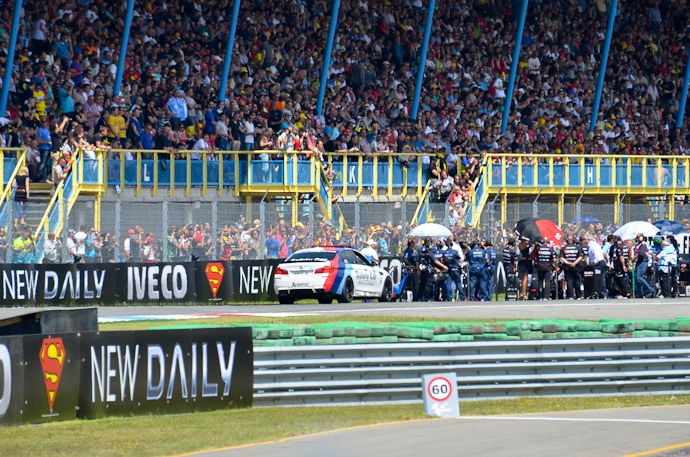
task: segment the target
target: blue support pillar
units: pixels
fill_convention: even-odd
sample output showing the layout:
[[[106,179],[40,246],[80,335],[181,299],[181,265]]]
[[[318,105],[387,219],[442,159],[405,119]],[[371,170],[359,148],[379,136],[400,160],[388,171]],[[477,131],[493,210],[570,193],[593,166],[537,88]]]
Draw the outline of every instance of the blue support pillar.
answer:
[[[118,61],[113,89],[113,94],[120,94],[121,85],[124,67],[127,51],[134,6],[134,0],[128,0],[124,28],[121,40],[120,52],[118,57]]]
[[[502,117],[501,128],[501,132],[504,134],[507,128],[512,101],[515,83],[517,69],[519,61],[522,36],[524,32],[524,27],[528,8],[529,0],[522,0],[522,5],[519,18],[510,71],[506,96]]]
[[[225,56],[223,70],[218,97],[218,101],[220,102],[224,101],[226,97],[227,83],[231,64],[237,25],[241,1],[242,0],[234,0],[232,15],[229,33],[227,39],[226,51]]]
[[[22,5],[22,0],[15,0],[14,12],[10,39],[8,47],[2,91],[0,94],[0,117],[4,117],[6,110],[8,98],[14,59],[15,55],[15,51],[18,34]]]
[[[604,45],[598,78],[593,105],[592,116],[590,121],[589,132],[593,132],[596,126],[601,100],[601,94],[602,94],[609,52],[615,20],[617,10],[618,0],[611,0],[610,9],[608,19],[606,35]]]
[[[684,82],[682,90],[681,97],[679,104],[679,110],[676,121],[676,126],[681,127],[683,123],[686,104],[690,82],[690,53],[688,53],[685,71]]]
[[[321,116],[323,107],[330,63],[334,38],[335,32],[338,24],[338,20],[340,4],[340,0],[333,0],[330,22],[323,64],[320,80],[319,90],[317,98],[316,112],[316,116]]]
[[[433,18],[435,7],[435,0],[429,0],[423,39],[420,58],[417,70],[417,76],[411,114],[411,119],[416,120],[417,118],[423,80],[428,50],[428,46],[430,38],[431,29],[433,22]]]

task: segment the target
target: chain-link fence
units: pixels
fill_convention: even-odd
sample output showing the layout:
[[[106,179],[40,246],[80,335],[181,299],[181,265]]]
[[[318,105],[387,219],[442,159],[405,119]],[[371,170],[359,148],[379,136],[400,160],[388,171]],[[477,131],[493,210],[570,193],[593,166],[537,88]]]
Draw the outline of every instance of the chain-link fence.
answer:
[[[392,202],[375,202],[364,200],[337,203],[333,207],[333,218],[325,222],[321,205],[313,199],[305,198],[294,202],[289,198],[268,198],[253,202],[230,202],[217,199],[192,202],[168,198],[160,200],[141,201],[125,198],[116,200],[103,200],[100,204],[100,234],[103,260],[124,261],[128,256],[148,260],[171,260],[185,258],[171,243],[169,236],[176,230],[174,243],[185,237],[195,246],[201,233],[204,249],[189,250],[189,258],[196,256],[206,259],[221,259],[224,255],[224,237],[236,238],[245,248],[255,240],[258,245],[255,250],[238,248],[230,257],[247,258],[270,256],[267,239],[278,237],[289,237],[292,233],[291,222],[296,211],[298,245],[302,247],[320,243],[343,240],[348,244],[362,244],[369,236],[388,236],[396,232],[395,245],[390,245],[390,254],[401,253],[402,240],[417,206],[417,201],[403,199]],[[83,198],[73,208],[65,225],[67,230],[83,231],[88,234],[95,227],[96,213],[96,200]],[[127,239],[136,240],[140,253],[132,253],[136,248],[125,246]],[[436,213],[443,219],[443,210],[439,209]],[[285,252],[279,251],[278,256],[283,256]],[[353,234],[346,238],[345,233]]]
[[[616,206],[616,196],[583,196],[581,197],[565,197],[563,204],[563,224],[584,224],[600,222],[604,226],[611,224],[620,226],[629,221],[653,219],[654,220],[663,219],[668,213],[668,201],[661,199],[653,199],[645,197],[632,197],[626,196],[618,201],[618,218],[615,217]],[[485,205],[480,218],[480,225],[482,229],[494,232],[501,229],[510,231],[518,220],[530,217],[559,221],[558,196],[511,196],[507,197],[505,220],[501,220],[501,209],[502,201],[500,195],[491,195]],[[676,202],[674,209],[675,213],[674,218],[678,220],[682,219],[681,215],[686,214],[690,215],[690,208]]]
[[[333,218],[326,222],[321,205],[313,199],[293,200],[287,197],[256,199],[252,203],[218,198],[195,201],[173,197],[158,199],[131,198],[103,199],[99,206],[94,197],[81,197],[70,212],[64,228],[89,233],[91,228],[99,228],[103,244],[101,255],[103,261],[122,261],[126,259],[125,245],[132,229],[140,251],[133,256],[146,260],[189,260],[194,256],[206,259],[274,257],[287,255],[283,247],[269,251],[271,243],[268,238],[285,238],[292,249],[323,243],[339,243],[361,248],[369,237],[387,239],[389,255],[400,254],[417,207],[416,198],[376,202],[366,198],[333,204]],[[663,198],[623,197],[617,206],[614,196],[566,197],[562,209],[564,223],[598,221],[605,225],[615,222],[614,214],[617,207],[619,224],[633,220],[660,219],[669,215],[669,201]],[[465,228],[459,232],[467,238],[490,237],[496,240],[504,233],[510,233],[516,221],[526,217],[532,217],[559,220],[558,196],[509,196],[502,220],[502,198],[491,195],[485,204],[478,229]],[[447,203],[428,203],[425,215],[419,215],[419,222],[435,222],[458,228]],[[677,220],[690,219],[690,205],[676,199],[673,216]],[[179,242],[182,228],[192,247],[181,251],[167,240],[173,229],[176,233],[174,242]],[[228,239],[239,244],[228,251]],[[292,227],[293,215],[297,222],[294,233]],[[10,262],[11,253],[9,249],[4,257]],[[100,226],[95,225],[100,209]],[[63,241],[63,260],[67,257]]]

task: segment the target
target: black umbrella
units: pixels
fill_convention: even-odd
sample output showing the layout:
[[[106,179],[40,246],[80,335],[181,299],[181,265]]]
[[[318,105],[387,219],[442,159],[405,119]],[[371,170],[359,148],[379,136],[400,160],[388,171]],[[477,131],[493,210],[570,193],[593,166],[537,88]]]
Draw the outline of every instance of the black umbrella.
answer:
[[[517,235],[521,238],[532,242],[536,242],[542,239],[548,239],[551,246],[560,245],[565,235],[555,222],[546,219],[526,218],[518,221],[515,225],[514,230]]]

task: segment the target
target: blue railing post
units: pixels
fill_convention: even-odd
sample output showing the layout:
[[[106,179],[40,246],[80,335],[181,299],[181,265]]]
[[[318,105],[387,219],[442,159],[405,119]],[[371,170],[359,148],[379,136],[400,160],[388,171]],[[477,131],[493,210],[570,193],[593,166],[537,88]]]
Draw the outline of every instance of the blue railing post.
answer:
[[[338,24],[338,19],[340,4],[340,0],[333,0],[329,29],[327,39],[325,54],[323,58],[323,66],[321,72],[319,91],[317,96],[316,115],[321,116],[324,101],[330,63],[335,32]]]
[[[123,33],[121,39],[120,53],[119,53],[115,79],[113,87],[113,94],[120,94],[121,85],[124,67],[126,59],[128,45],[132,19],[134,6],[134,0],[128,0]]]
[[[429,42],[435,7],[435,0],[429,0],[424,33],[423,41],[421,49],[421,53],[417,70],[417,76],[411,114],[411,118],[416,121],[419,105],[419,100],[421,93],[422,85],[423,81]]]
[[[242,0],[234,0],[231,22],[227,41],[225,57],[219,92],[218,95],[218,101],[220,102],[224,101],[226,97],[227,83],[231,64],[237,25],[241,1]]]
[[[504,134],[507,128],[512,101],[517,69],[519,61],[522,36],[524,32],[524,27],[528,8],[529,0],[522,0],[522,5],[518,22],[512,59],[504,108],[502,116],[501,131]]]
[[[0,94],[0,117],[5,116],[13,67],[14,57],[22,7],[22,0],[15,0],[13,19],[11,33],[8,47],[2,91]]]
[[[676,126],[681,127],[683,123],[686,104],[690,82],[690,52],[686,56],[687,58],[685,71],[684,82],[682,90],[681,97],[679,104],[679,110],[676,121]]]
[[[615,20],[617,9],[618,0],[611,0],[610,9],[608,19],[606,35],[604,45],[598,78],[593,105],[592,116],[590,121],[589,132],[593,132],[596,126],[601,100],[601,94],[602,94],[609,52]]]

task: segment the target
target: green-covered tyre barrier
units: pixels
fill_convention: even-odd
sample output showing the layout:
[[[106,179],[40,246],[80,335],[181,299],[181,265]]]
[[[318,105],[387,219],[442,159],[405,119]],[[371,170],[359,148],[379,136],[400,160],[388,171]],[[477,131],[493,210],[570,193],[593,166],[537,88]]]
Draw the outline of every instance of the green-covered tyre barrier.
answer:
[[[288,346],[430,342],[499,341],[572,339],[684,337],[690,336],[690,318],[634,320],[604,319],[597,321],[558,320],[551,319],[539,320],[519,320],[500,322],[409,322],[387,323],[344,322],[308,325],[252,324],[235,324],[242,327],[251,326],[255,347],[279,347]],[[212,323],[171,325],[163,327],[152,327],[152,329],[206,328],[219,326]]]

